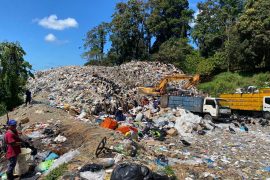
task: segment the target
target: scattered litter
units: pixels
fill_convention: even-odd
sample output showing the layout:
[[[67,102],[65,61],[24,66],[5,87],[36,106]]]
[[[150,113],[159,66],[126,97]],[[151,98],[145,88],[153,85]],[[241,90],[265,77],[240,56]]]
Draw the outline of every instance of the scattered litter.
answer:
[[[56,142],[62,143],[66,141],[68,139],[66,137],[59,135],[53,140]]]

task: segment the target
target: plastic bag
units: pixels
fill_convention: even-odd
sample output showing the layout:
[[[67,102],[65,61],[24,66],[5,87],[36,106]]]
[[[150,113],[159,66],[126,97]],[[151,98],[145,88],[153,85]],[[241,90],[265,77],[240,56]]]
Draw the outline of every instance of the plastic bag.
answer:
[[[150,171],[148,167],[139,165],[137,164],[129,164],[123,163],[125,164],[120,164],[116,166],[112,173],[111,178],[111,180],[148,180],[153,179],[152,177],[153,175],[151,171]]]
[[[16,166],[15,168],[15,172],[17,175],[21,175],[27,173],[29,169],[29,165],[28,162],[31,158],[31,149],[27,148],[21,148],[21,153],[18,155],[17,160]]]
[[[49,170],[49,168],[53,165],[54,161],[55,160],[48,160],[43,162],[42,162],[38,165],[37,170],[37,171],[41,172],[45,172],[45,171]]]
[[[180,135],[184,137],[190,137],[192,136],[192,132],[197,128],[202,121],[202,118],[198,116],[191,113],[182,113],[181,117],[178,117],[176,120],[175,127]]]
[[[168,166],[168,159],[163,155],[159,155],[155,161],[157,165],[164,166]]]
[[[111,129],[116,129],[117,125],[118,125],[117,121],[112,119],[108,117],[104,119],[104,120],[100,125],[101,127]]]
[[[85,172],[80,172],[80,177],[81,177],[88,180],[104,180],[105,175],[105,171],[103,170],[96,172],[87,171]]]
[[[73,150],[69,151],[68,153],[66,153],[59,158],[60,159],[55,160],[55,161],[48,171],[45,173],[47,174],[54,169],[65,163],[67,163],[72,160],[75,156],[80,154],[81,153],[77,150]]]
[[[58,158],[60,157],[56,154],[52,152],[53,153],[51,153],[47,156],[45,160],[47,161],[48,160],[53,160]]]
[[[87,172],[85,171],[97,172],[103,169],[103,166],[98,164],[93,164],[95,163],[91,164],[87,164],[83,166],[80,170],[80,172]]]

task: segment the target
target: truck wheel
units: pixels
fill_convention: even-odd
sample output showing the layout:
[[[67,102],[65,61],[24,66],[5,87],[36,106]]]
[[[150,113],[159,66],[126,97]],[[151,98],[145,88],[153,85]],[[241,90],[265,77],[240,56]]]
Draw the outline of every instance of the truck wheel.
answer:
[[[204,117],[205,120],[213,121],[213,119],[211,115],[209,114],[205,114]]]
[[[270,112],[264,112],[263,115],[264,118],[266,119],[270,119]]]

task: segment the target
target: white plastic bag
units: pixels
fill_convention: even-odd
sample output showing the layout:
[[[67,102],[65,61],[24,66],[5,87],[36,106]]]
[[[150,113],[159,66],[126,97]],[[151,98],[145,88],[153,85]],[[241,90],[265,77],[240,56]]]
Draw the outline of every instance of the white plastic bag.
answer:
[[[27,148],[21,148],[21,153],[19,154],[17,158],[17,162],[15,168],[15,174],[20,175],[22,175],[28,172],[29,168],[29,166],[28,162],[31,158],[31,149]]]
[[[104,180],[105,176],[105,171],[103,170],[96,172],[87,171],[85,172],[80,172],[80,177],[84,178],[88,180]]]

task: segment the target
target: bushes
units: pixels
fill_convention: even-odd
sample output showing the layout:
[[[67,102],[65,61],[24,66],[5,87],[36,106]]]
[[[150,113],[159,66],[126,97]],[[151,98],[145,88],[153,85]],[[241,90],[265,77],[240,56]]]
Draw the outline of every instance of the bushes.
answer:
[[[186,72],[190,74],[197,74],[210,76],[219,72],[223,69],[224,69],[224,60],[221,56],[220,53],[216,53],[214,56],[207,58],[202,57],[199,52],[200,51],[194,50],[191,55],[187,55],[186,61],[184,61],[184,65],[183,67],[179,67],[181,68]]]
[[[232,93],[236,91],[234,90],[241,87],[250,86],[256,86],[259,88],[265,87],[269,87],[270,77],[270,72],[265,73],[261,73],[252,75],[246,74],[236,73],[227,72],[216,75],[212,80],[212,81],[200,84],[198,87],[201,91],[206,92],[213,96],[217,96],[222,93]]]

